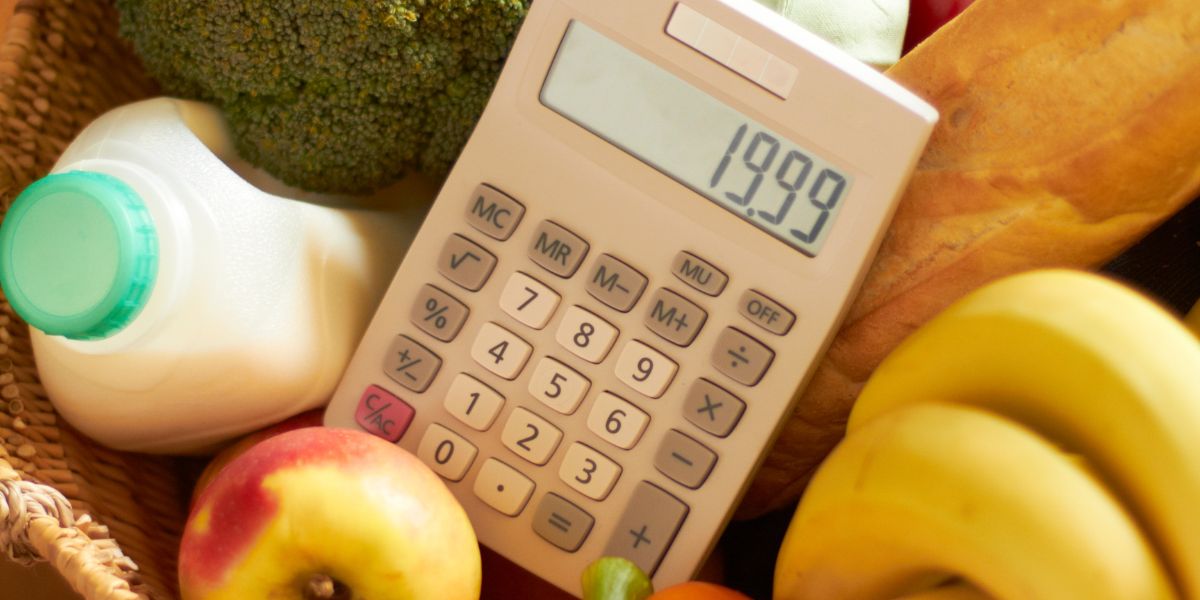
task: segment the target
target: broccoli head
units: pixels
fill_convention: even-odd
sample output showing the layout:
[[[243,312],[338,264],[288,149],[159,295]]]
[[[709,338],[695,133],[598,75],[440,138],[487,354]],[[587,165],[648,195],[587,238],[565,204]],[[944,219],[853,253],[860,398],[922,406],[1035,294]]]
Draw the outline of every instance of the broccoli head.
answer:
[[[131,40],[146,67],[168,94],[213,102],[225,112],[240,155],[290,185],[317,191],[366,192],[383,186],[414,169],[440,179],[448,172],[482,112],[530,0],[117,0],[123,35]]]

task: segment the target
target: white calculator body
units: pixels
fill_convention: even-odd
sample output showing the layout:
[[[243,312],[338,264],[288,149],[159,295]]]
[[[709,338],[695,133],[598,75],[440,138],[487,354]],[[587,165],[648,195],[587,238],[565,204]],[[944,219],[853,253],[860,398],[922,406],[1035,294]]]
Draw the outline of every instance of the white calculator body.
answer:
[[[658,588],[691,578],[706,558],[829,340],[863,276],[937,115],[931,107],[867,66],[750,0],[536,0],[525,20],[490,102],[397,273],[326,412],[326,425],[366,430],[414,452],[441,476],[467,511],[482,543],[570,593],[579,594],[583,568],[602,555],[626,555],[649,573]]]

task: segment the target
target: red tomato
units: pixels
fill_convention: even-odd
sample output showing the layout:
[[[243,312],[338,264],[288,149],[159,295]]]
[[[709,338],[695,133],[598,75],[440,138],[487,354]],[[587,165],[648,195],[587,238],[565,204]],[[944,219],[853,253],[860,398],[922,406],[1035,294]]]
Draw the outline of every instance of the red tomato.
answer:
[[[974,0],[911,0],[909,11],[909,17],[902,51],[906,53],[943,25],[960,13]]]

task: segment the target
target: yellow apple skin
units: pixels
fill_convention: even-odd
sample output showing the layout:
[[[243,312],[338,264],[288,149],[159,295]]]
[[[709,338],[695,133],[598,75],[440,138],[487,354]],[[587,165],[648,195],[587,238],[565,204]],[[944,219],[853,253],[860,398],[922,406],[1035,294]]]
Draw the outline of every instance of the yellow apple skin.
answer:
[[[345,585],[354,599],[397,600],[437,598],[442,600],[477,599],[480,593],[481,573],[479,546],[465,512],[439,478],[417,458],[395,445],[361,432],[320,427],[299,429],[281,434],[257,444],[225,466],[199,497],[185,528],[179,555],[180,588],[183,600],[310,600],[305,591],[313,577],[327,576]]]

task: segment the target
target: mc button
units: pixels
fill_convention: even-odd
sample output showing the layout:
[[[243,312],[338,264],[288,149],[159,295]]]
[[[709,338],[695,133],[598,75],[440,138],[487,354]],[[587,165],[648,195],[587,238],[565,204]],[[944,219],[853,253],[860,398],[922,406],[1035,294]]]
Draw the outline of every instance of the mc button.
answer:
[[[480,184],[473,193],[467,206],[466,217],[467,222],[479,231],[499,241],[507,240],[512,234],[522,218],[525,208],[511,197],[486,184]]]

